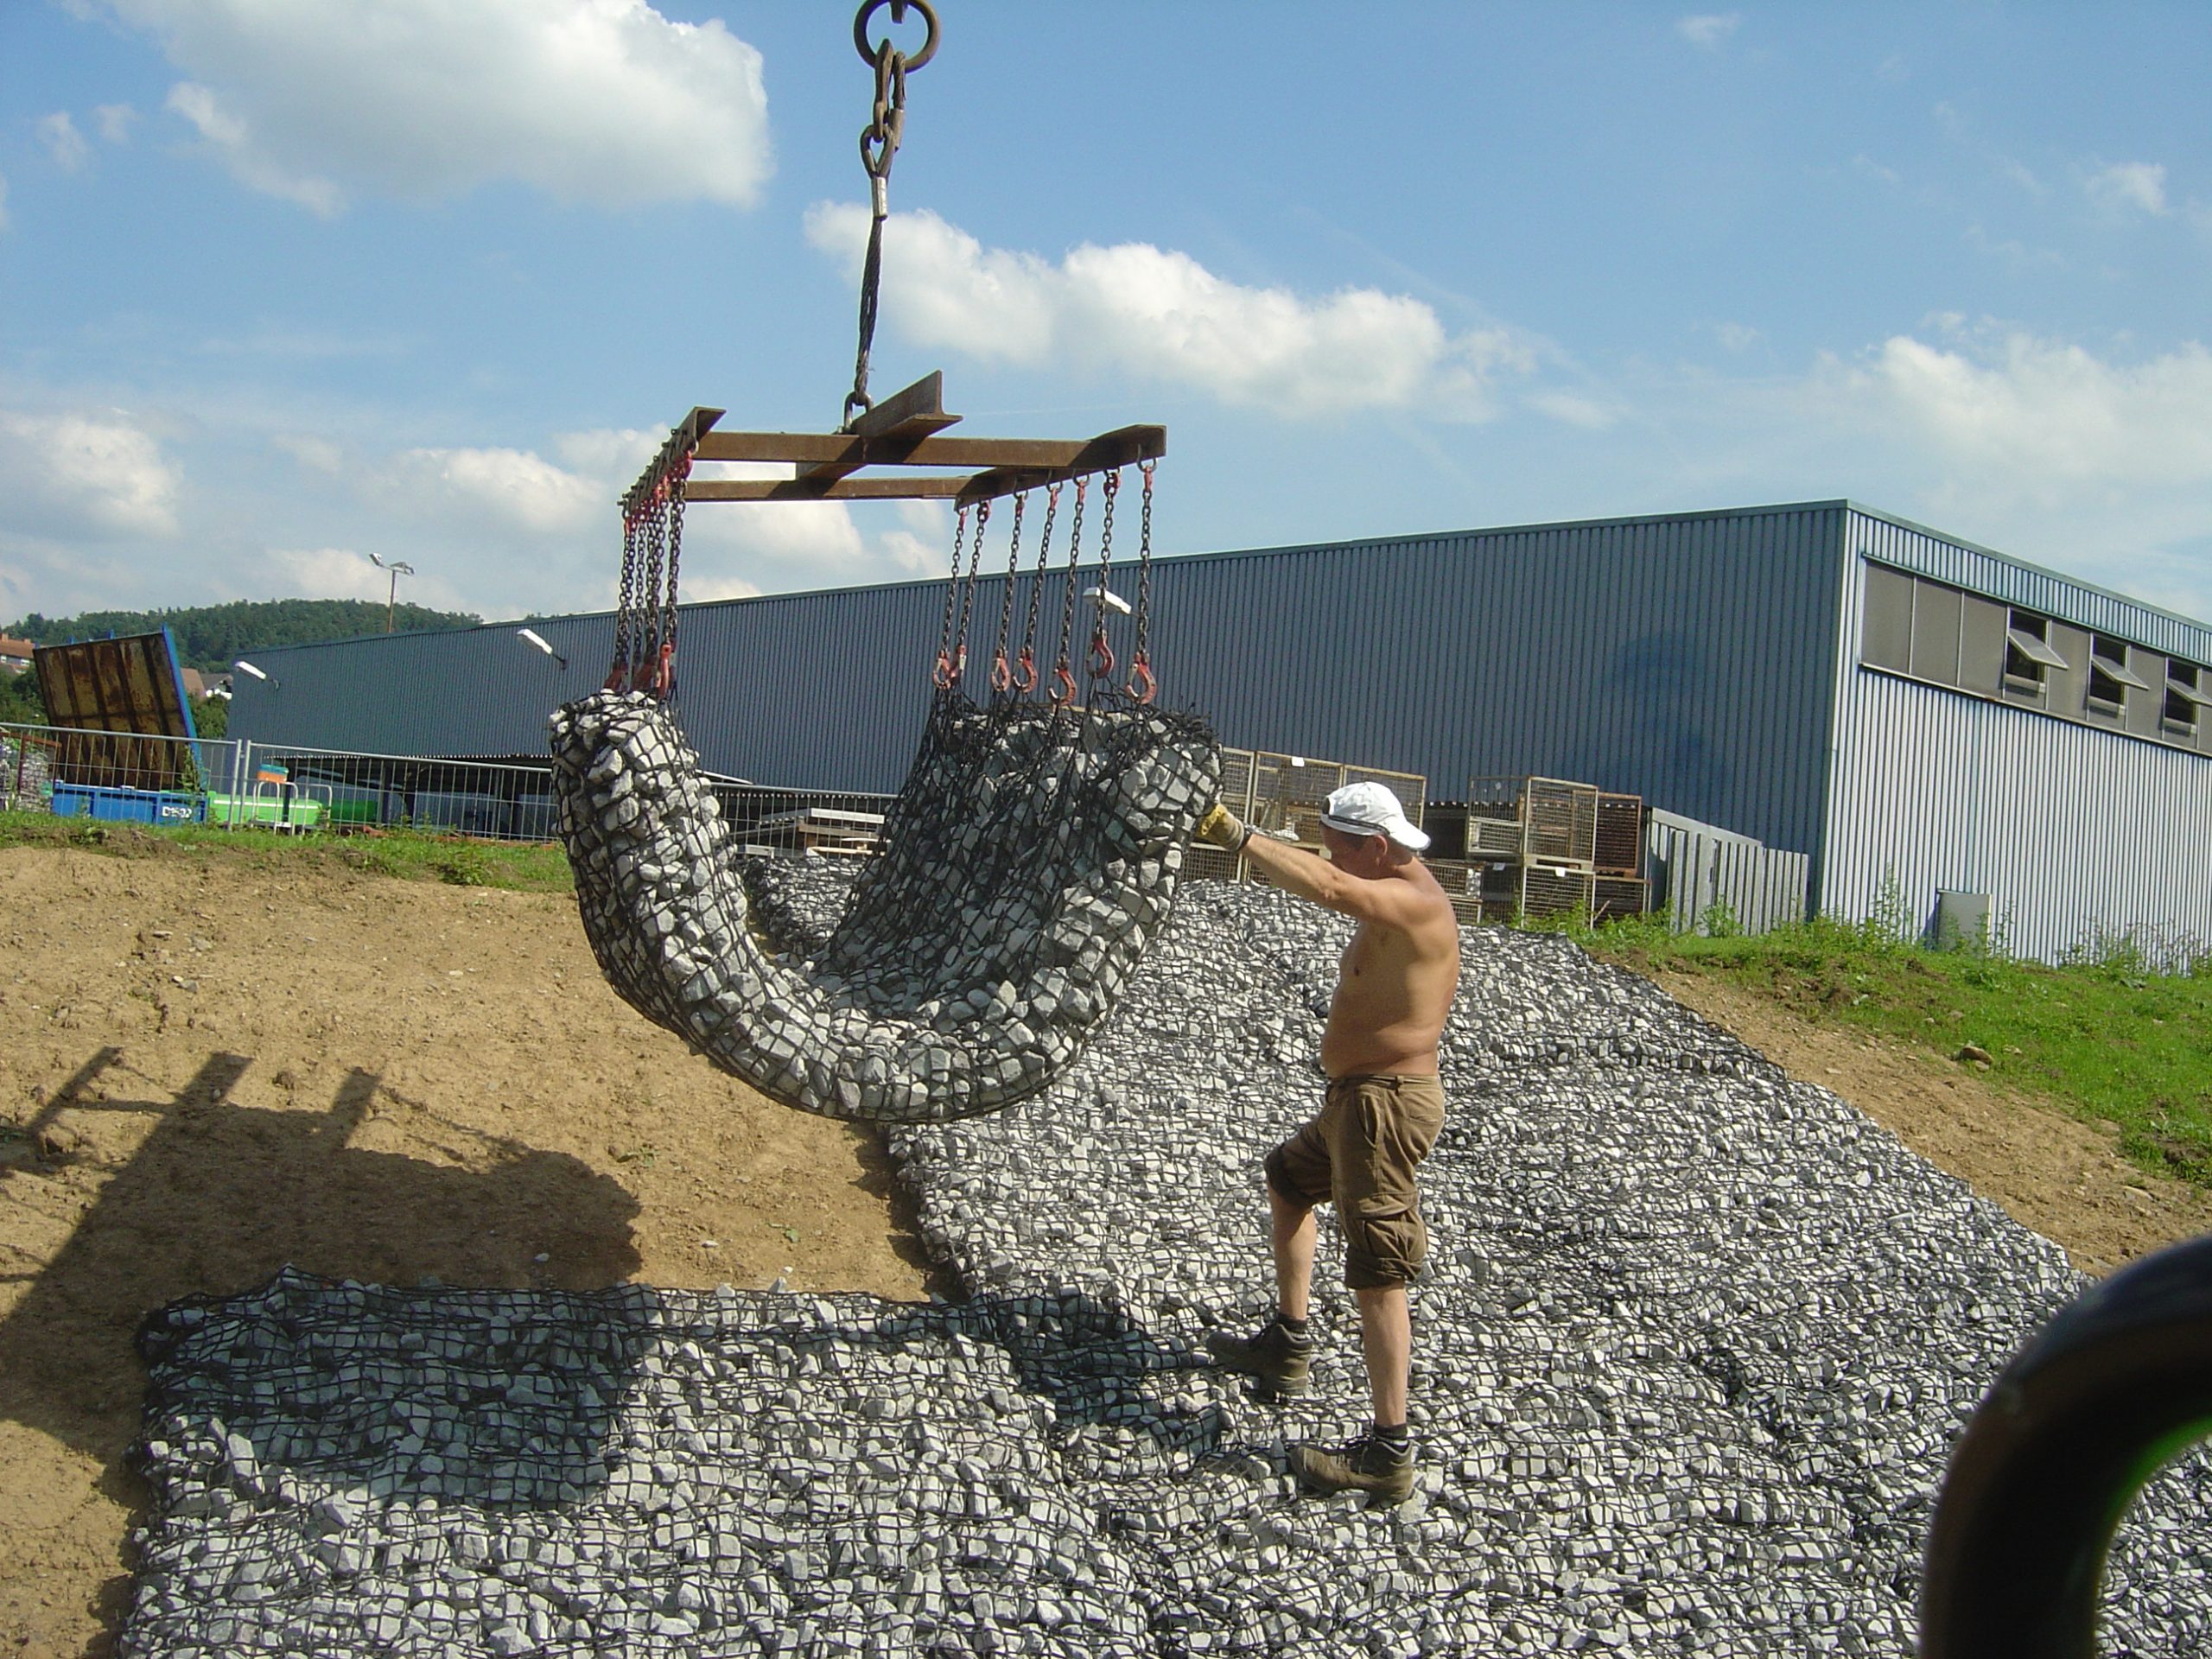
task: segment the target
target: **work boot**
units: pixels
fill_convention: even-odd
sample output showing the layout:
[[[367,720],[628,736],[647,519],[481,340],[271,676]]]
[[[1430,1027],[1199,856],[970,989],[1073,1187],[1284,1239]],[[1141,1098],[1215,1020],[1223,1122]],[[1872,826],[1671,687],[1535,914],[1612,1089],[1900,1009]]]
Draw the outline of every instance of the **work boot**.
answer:
[[[1407,1498],[1414,1484],[1414,1459],[1410,1442],[1394,1445],[1370,1433],[1341,1448],[1332,1450],[1308,1443],[1294,1444],[1289,1449],[1289,1464],[1303,1486],[1319,1493],[1329,1494],[1350,1491],[1367,1493],[1373,1503],[1391,1506]]]
[[[1308,1387],[1312,1348],[1311,1336],[1289,1332],[1279,1317],[1271,1319],[1249,1338],[1218,1333],[1207,1337],[1207,1347],[1216,1366],[1253,1377],[1262,1398],[1303,1395]]]

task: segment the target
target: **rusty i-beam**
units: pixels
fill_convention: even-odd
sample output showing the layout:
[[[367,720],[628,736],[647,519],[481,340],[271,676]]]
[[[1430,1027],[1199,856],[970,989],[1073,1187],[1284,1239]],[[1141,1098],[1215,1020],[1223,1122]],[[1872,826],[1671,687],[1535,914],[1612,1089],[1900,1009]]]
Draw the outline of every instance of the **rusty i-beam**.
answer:
[[[962,418],[942,408],[942,373],[935,371],[893,396],[878,402],[836,433],[731,432],[713,429],[726,411],[701,406],[691,410],[630,493],[632,498],[662,477],[676,457],[688,448],[695,466],[683,489],[684,502],[944,499],[964,505],[1160,458],[1166,452],[1166,429],[1157,425],[1126,426],[1086,440],[998,439],[938,435]],[[702,474],[696,467],[715,462],[786,463],[798,469],[790,479],[728,479]],[[868,476],[875,469],[942,468],[931,474],[904,470]]]

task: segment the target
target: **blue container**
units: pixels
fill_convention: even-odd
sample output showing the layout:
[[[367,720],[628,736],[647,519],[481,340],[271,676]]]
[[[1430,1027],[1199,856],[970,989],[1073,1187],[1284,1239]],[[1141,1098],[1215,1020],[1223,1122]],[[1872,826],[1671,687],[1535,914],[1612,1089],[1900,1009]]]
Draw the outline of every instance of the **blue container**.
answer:
[[[196,793],[61,784],[53,785],[51,808],[57,816],[87,817],[98,820],[172,825],[205,822],[206,798]]]

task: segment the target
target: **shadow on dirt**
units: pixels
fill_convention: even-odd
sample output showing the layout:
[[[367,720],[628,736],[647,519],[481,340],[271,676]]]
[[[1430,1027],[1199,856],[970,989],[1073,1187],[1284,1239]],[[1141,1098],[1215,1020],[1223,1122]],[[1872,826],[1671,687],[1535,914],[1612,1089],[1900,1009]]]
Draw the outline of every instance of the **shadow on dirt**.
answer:
[[[367,1115],[391,1099],[372,1072],[350,1071],[327,1112],[239,1107],[228,1098],[251,1059],[214,1052],[173,1100],[128,1097],[133,1077],[113,1047],[98,1050],[25,1128],[37,1141],[60,1115],[127,1114],[154,1121],[127,1162],[112,1171],[58,1252],[39,1269],[0,1326],[0,1412],[115,1465],[122,1448],[105,1433],[86,1444],[86,1379],[113,1375],[147,1311],[192,1294],[257,1283],[289,1263],[333,1278],[404,1283],[430,1279],[481,1283],[531,1276],[549,1284],[601,1285],[626,1279],[639,1265],[630,1228],[637,1204],[618,1184],[567,1155],[473,1135],[467,1166],[446,1166],[348,1145]],[[82,1153],[51,1153],[42,1167],[11,1166],[0,1179],[12,1195]]]

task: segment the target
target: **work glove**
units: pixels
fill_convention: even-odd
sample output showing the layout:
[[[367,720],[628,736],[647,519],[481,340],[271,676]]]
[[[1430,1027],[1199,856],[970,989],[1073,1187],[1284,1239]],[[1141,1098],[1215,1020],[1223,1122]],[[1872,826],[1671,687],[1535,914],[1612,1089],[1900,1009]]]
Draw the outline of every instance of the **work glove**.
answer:
[[[1204,815],[1195,829],[1198,837],[1233,854],[1241,852],[1254,833],[1252,827],[1244,824],[1223,804],[1217,803]]]

